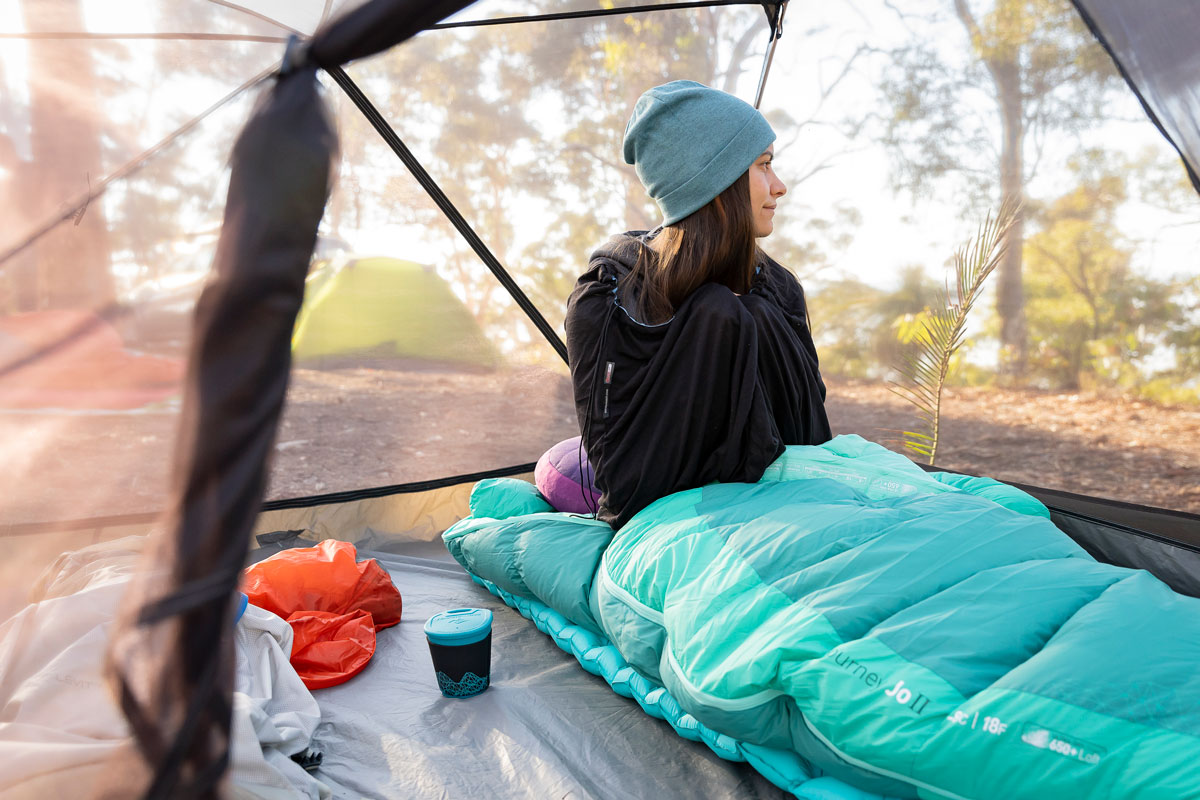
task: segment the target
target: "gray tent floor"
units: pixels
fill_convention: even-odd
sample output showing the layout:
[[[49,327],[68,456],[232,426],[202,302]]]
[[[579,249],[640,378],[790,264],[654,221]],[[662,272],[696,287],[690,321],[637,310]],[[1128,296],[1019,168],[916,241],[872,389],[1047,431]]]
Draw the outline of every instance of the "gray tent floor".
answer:
[[[703,798],[776,799],[790,797],[745,764],[723,761],[704,745],[679,738],[667,723],[647,716],[634,701],[616,695],[601,678],[590,675],[530,622],[474,583],[438,542],[400,545],[391,554],[359,550],[360,557],[375,557],[389,571],[404,600],[402,623],[379,632],[375,656],[362,673],[340,686],[314,691],[323,715],[313,746],[325,754],[316,776],[332,788],[336,798],[550,798],[557,800],[652,798],[659,800]],[[439,611],[468,606],[487,608],[494,612],[491,687],[482,694],[468,699],[445,699],[438,690],[423,630],[424,621]]]

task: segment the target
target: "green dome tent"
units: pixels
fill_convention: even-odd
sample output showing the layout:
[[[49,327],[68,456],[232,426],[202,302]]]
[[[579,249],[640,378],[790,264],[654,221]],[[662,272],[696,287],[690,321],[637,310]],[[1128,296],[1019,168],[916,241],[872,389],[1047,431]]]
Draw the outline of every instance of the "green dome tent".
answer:
[[[472,41],[452,39],[471,27],[519,21],[546,34],[526,50],[539,61],[538,87],[573,79],[577,63],[561,42],[596,43],[595,19],[689,14],[700,6],[752,13],[758,22],[736,54],[769,63],[786,3],[501,3],[433,30],[466,2],[162,2],[144,13],[117,13],[85,0],[20,3],[24,22],[3,30],[4,42],[28,47],[29,73],[4,60],[5,76],[30,83],[0,110],[0,205],[7,223],[0,241],[0,313],[67,307],[119,322],[128,313],[132,286],[158,286],[191,267],[202,240],[224,219],[211,282],[195,303],[188,389],[182,411],[134,409],[109,415],[25,414],[1,419],[8,482],[0,506],[0,527],[10,554],[3,568],[5,590],[14,592],[63,551],[137,534],[148,553],[113,635],[113,675],[137,738],[104,773],[113,794],[212,796],[227,765],[231,671],[228,648],[230,608],[251,535],[259,553],[288,539],[341,538],[399,552],[396,574],[445,574],[447,566],[410,561],[465,511],[470,490],[480,478],[527,474],[543,449],[576,431],[562,365],[520,372],[518,360],[499,355],[506,378],[425,386],[420,410],[371,419],[419,448],[343,439],[372,388],[352,370],[334,371],[326,395],[288,394],[290,358],[369,356],[399,339],[384,333],[387,306],[368,282],[359,302],[301,303],[321,215],[343,214],[370,188],[377,208],[363,214],[362,228],[383,223],[401,196],[409,224],[441,217],[475,258],[473,286],[515,329],[506,340],[565,357],[553,308],[566,294],[515,249],[496,255],[514,237],[505,226],[509,156],[536,150],[526,139],[504,139],[535,127],[534,143],[554,142],[560,131],[547,113],[489,128],[481,119],[430,114],[411,84],[424,83],[437,95],[470,94],[468,109],[496,101],[504,82],[521,77]],[[331,758],[328,769],[344,779],[369,762],[379,782],[364,793],[388,797],[393,785],[439,788],[435,776],[464,764],[454,796],[547,794],[567,786],[596,796],[727,797],[783,795],[746,767],[716,762],[700,747],[665,736],[626,701],[600,694],[550,647],[510,626],[502,659],[517,698],[497,716],[524,728],[476,736],[472,705],[421,707],[411,719],[395,695],[341,719],[376,737]],[[1119,64],[1153,120],[1181,151],[1194,182],[1198,152],[1193,33],[1199,17],[1186,3],[1077,0],[1076,5]],[[1180,592],[1200,593],[1200,521],[1192,514],[1026,486],[1049,506],[1055,523],[1100,560],[1151,571]],[[374,485],[269,485],[267,469],[336,478],[340,461],[292,458],[318,436],[339,443],[343,459],[403,462],[412,470]],[[530,185],[578,192],[599,181],[579,157],[539,170],[520,164]],[[436,584],[412,578],[413,600],[480,601],[460,571]],[[438,35],[481,63],[478,87],[462,81],[428,49]],[[496,188],[453,185],[422,164],[464,158]],[[37,663],[40,627],[18,628],[2,669]],[[489,349],[447,334],[417,347],[472,363]],[[0,381],[51,355],[87,331],[80,329],[0,367]],[[536,714],[550,695],[578,724],[534,735],[555,720]],[[393,153],[413,176],[399,189],[374,177]],[[381,309],[362,335],[332,329],[338,317],[355,322],[366,306]],[[50,678],[69,706],[89,686],[58,672]],[[433,290],[421,300],[395,299],[421,318],[446,296]],[[79,765],[65,760],[36,778],[44,790]],[[8,724],[4,740],[36,753],[36,741]],[[404,58],[388,71],[372,55],[415,35],[387,58]],[[355,180],[335,184],[337,136],[342,136],[342,165]],[[37,595],[51,601],[70,587],[42,580]],[[331,705],[352,706],[356,686],[350,683]],[[208,169],[233,152],[232,175]],[[318,328],[329,330],[330,345],[308,342]],[[386,665],[401,676],[408,649]],[[86,557],[67,554],[59,565],[85,565]],[[373,717],[396,722],[392,729],[371,728]],[[316,90],[316,75],[328,75],[328,93]],[[338,135],[323,104],[333,106]]]
[[[318,364],[365,352],[383,360],[391,357],[489,367],[497,365],[497,354],[474,318],[431,267],[392,258],[376,257],[318,263],[307,281],[304,304],[298,316],[292,339],[292,355],[299,365]]]

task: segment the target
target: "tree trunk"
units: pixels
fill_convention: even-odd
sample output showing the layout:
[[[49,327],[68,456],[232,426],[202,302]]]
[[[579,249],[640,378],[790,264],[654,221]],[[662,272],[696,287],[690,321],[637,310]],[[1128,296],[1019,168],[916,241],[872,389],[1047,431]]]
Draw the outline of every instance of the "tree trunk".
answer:
[[[748,27],[739,38],[732,49],[728,67],[724,75],[722,90],[732,94],[736,93],[737,83],[744,71],[742,65],[747,57],[751,47],[761,33],[759,25],[755,24]]]
[[[89,43],[74,40],[34,39],[29,42],[30,119],[33,165],[23,190],[36,225],[62,213],[70,204],[103,179],[99,125],[100,111]],[[36,303],[37,308],[100,308],[114,300],[115,292],[111,274],[108,233],[100,202],[96,200],[72,221],[61,223],[35,243],[33,253],[37,278]],[[84,30],[80,0],[22,0],[23,17],[28,32]]]
[[[1061,390],[1069,392],[1076,392],[1080,390],[1082,385],[1081,377],[1084,372],[1084,366],[1087,360],[1087,342],[1077,343],[1072,347],[1064,377],[1065,379]]]
[[[1022,270],[1023,260],[1024,212],[1019,210],[1009,235],[1008,247],[998,269],[997,310],[1001,323],[1002,372],[1015,378],[1026,374],[1028,361],[1028,340],[1025,314]],[[1023,145],[1025,132],[1019,66],[1013,62],[992,65],[992,73],[997,87],[1003,130],[1000,163],[1001,202],[1024,202]]]

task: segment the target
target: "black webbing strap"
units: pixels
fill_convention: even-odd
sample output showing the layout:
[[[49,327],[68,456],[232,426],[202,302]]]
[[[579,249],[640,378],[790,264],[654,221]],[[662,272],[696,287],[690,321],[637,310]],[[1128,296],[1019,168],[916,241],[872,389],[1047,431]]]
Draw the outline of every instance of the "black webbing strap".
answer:
[[[413,494],[480,481],[489,478],[511,477],[535,472],[536,463],[530,462],[520,464],[420,481],[298,497],[276,499],[263,502],[260,509],[263,512],[347,503],[404,494]],[[163,516],[163,511],[156,511],[39,522],[12,523],[0,525],[0,539],[10,537],[61,533],[66,531],[87,530],[129,525],[150,525]]]
[[[773,5],[749,0],[698,0],[690,2],[647,4],[536,15],[501,17],[486,19],[441,23],[429,26],[428,30],[476,27],[531,22],[543,22],[630,14],[657,11],[667,11],[720,6],[745,5]]]
[[[352,490],[295,498],[280,499],[264,502],[261,510],[265,512],[283,509],[308,508],[320,505],[347,503],[396,495],[418,493],[469,483],[473,483],[490,478],[510,477],[534,472],[536,466],[535,462],[521,464],[477,472],[421,481],[416,481],[370,488]]]
[[[568,359],[566,346],[558,334],[489,249],[380,113],[341,67],[333,66],[326,69],[405,165],[474,251],[508,292],[566,363]]]

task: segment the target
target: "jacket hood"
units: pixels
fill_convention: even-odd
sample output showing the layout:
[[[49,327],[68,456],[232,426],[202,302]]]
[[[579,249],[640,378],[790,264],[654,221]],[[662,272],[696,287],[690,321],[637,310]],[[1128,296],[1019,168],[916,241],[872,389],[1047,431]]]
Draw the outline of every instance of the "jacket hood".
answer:
[[[592,253],[589,259],[589,268],[601,267],[603,272],[604,262],[610,262],[617,278],[621,279],[635,268],[640,252],[648,248],[642,238],[648,232],[644,231],[630,231],[612,236]]]
[[[638,307],[638,296],[640,292],[640,281],[630,277],[636,267],[640,254],[649,249],[644,239],[647,231],[631,231],[614,235],[593,252],[589,260],[589,269],[581,281],[585,282],[592,281],[606,283],[615,279],[618,288],[617,303],[628,311]]]

